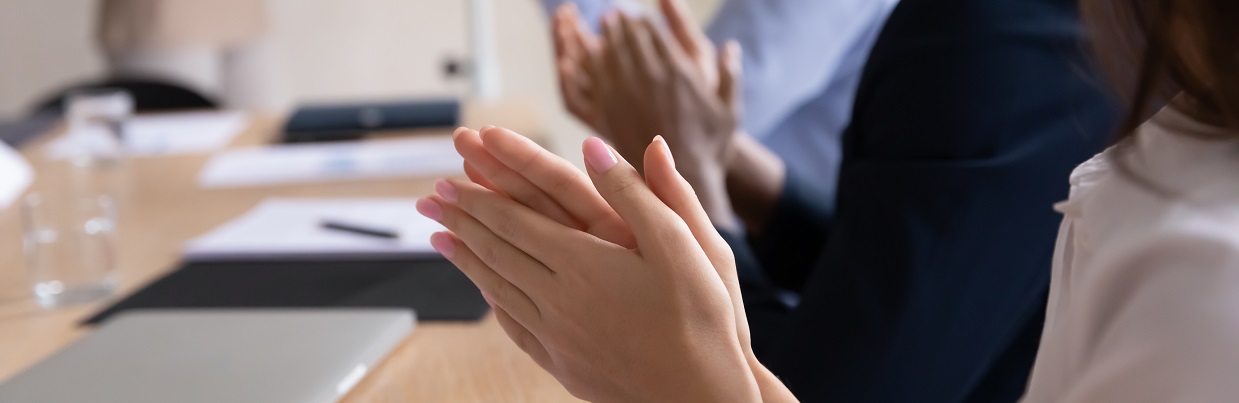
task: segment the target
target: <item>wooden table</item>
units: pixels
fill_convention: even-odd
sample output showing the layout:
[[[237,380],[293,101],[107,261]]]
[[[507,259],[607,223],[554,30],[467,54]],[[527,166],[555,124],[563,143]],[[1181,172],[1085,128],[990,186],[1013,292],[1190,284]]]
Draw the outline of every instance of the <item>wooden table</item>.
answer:
[[[264,188],[206,190],[197,188],[197,173],[209,157],[205,155],[138,158],[131,161],[132,183],[128,200],[121,205],[119,255],[120,295],[127,295],[177,266],[181,244],[235,217],[256,205],[262,198],[274,196],[295,197],[415,197],[429,195],[434,178],[340,182]],[[477,323],[422,323],[343,400],[347,402],[541,402],[576,401],[559,384],[509,341],[491,314]],[[30,293],[21,246],[19,208],[12,207],[0,213],[0,380],[9,378],[90,332],[76,323],[118,299],[48,311],[37,307]],[[281,119],[261,115],[252,117],[251,127],[234,142],[233,147],[268,143],[277,130]],[[44,145],[33,144],[22,150],[38,170],[51,169],[39,156]]]

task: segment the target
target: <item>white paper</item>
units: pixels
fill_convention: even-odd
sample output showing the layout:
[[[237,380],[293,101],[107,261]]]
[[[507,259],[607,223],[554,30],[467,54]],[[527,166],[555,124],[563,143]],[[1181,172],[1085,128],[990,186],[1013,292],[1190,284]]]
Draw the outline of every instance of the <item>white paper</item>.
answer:
[[[371,257],[381,258],[403,255],[427,255],[435,253],[429,242],[430,234],[445,229],[440,224],[419,214],[415,207],[416,199],[401,198],[351,199],[298,199],[277,198],[266,200],[242,216],[206,234],[187,242],[183,251],[188,260],[268,259],[311,258],[317,259],[337,257],[353,259]],[[398,239],[383,238],[322,228],[323,221],[341,222],[364,227],[388,230],[400,234]]]
[[[33,170],[27,161],[17,152],[4,143],[0,141],[0,209],[8,208],[26,189],[33,180]]]
[[[250,124],[247,115],[239,111],[206,111],[196,112],[170,113],[134,116],[125,122],[123,140],[126,153],[133,156],[151,156],[213,152],[224,148]],[[67,158],[79,150],[95,150],[108,147],[115,142],[106,128],[89,126],[79,128],[49,145],[48,154],[54,158]]]
[[[215,151],[228,146],[237,135],[246,129],[249,123],[247,115],[239,111],[214,111],[210,112],[190,112],[136,116],[126,123],[124,137],[126,151],[139,155],[158,155],[188,153],[201,153]]]
[[[343,180],[421,176],[444,176],[457,175],[463,172],[463,160],[455,150],[451,137],[437,136],[381,141],[360,141],[281,145],[236,150],[214,156],[200,174],[199,183],[203,188],[244,187]]]

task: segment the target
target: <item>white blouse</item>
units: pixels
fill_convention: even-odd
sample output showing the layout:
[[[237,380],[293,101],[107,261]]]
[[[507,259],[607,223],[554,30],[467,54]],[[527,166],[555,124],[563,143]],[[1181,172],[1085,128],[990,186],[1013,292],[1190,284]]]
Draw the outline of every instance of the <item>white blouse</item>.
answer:
[[[1239,402],[1239,137],[1222,138],[1223,130],[1196,122],[1172,108],[1166,108],[1139,129],[1135,137],[1122,146],[1111,148],[1078,167],[1070,177],[1070,198],[1054,207],[1065,215],[1056,246],[1046,322],[1040,347],[1024,402]]]

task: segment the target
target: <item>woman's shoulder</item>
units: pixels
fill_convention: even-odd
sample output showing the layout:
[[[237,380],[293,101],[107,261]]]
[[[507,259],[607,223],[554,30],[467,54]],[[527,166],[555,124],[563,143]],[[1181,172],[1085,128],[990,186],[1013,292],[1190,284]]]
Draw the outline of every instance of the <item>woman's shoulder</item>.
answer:
[[[1186,234],[1227,236],[1239,232],[1239,141],[1215,138],[1211,139],[1179,127],[1184,125],[1180,114],[1168,108],[1140,128],[1136,136],[1105,151],[1077,168],[1071,178],[1072,196],[1060,209],[1082,226],[1087,227],[1091,243],[1097,246],[1128,241],[1141,236],[1156,237],[1167,234]]]
[[[1097,192],[1085,202],[1084,215],[1079,224],[1092,247],[1095,264],[1091,270],[1117,266],[1105,262],[1126,259],[1148,259],[1160,256],[1174,256],[1180,266],[1190,266],[1204,256],[1217,256],[1217,263],[1227,263],[1229,269],[1239,271],[1239,183],[1175,195],[1167,195],[1115,173],[1098,185]]]

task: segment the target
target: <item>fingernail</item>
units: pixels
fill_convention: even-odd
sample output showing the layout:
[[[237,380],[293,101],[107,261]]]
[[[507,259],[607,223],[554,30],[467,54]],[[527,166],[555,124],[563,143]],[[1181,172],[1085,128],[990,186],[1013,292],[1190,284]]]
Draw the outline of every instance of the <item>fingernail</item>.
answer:
[[[448,233],[438,232],[431,235],[430,242],[433,248],[446,258],[450,259],[454,258],[455,248],[455,242]]]
[[[487,125],[482,127],[481,131],[488,131],[496,128],[496,126],[492,125]]]
[[[451,183],[446,180],[439,180],[434,184],[434,188],[437,193],[446,200],[452,203],[457,203],[459,199],[457,188]]]
[[[671,151],[669,147],[664,138],[660,135],[656,135],[654,139],[655,142],[660,144],[664,150],[667,157],[673,168],[675,166],[675,162]]]
[[[463,127],[459,127],[452,133],[452,138],[455,139],[461,134],[467,130],[469,128],[461,126]]]
[[[443,218],[443,210],[441,205],[437,202],[428,198],[422,198],[417,201],[416,206],[417,211],[422,214],[422,215],[435,221],[442,222]]]
[[[616,165],[618,161],[607,145],[600,139],[596,137],[591,137],[585,141],[583,152],[586,163],[597,173],[604,173],[608,171]]]

